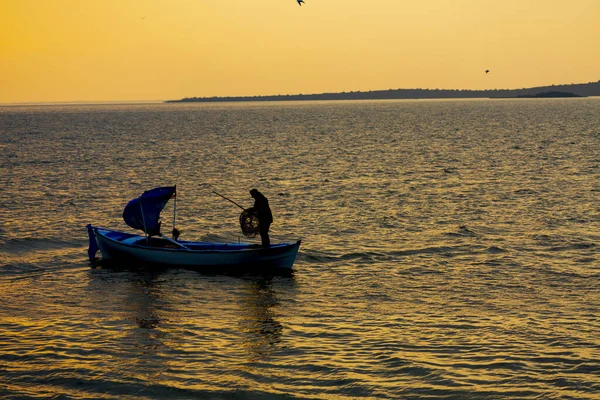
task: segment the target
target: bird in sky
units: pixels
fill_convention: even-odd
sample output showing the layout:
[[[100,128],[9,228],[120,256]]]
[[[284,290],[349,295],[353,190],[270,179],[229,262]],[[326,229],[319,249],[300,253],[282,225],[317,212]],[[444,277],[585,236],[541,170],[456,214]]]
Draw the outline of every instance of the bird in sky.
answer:
[[[304,1],[305,0],[297,0],[297,1],[299,5],[300,7]]]
[[[490,71],[491,70],[485,70],[485,72],[487,75]]]

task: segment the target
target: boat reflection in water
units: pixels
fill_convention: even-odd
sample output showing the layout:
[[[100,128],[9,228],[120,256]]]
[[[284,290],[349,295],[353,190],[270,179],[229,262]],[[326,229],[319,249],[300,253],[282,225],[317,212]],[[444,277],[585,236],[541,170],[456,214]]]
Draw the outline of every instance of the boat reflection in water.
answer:
[[[246,290],[245,295],[240,297],[242,313],[240,317],[240,330],[247,335],[246,344],[251,356],[251,360],[259,360],[268,357],[279,348],[284,330],[282,323],[278,321],[277,308],[280,304],[280,300],[275,289],[273,287],[274,284],[272,278],[264,278],[252,279],[248,281],[249,285]],[[284,281],[280,280],[279,283],[290,285],[294,283],[293,276]]]
[[[147,383],[160,384],[156,387],[147,386],[140,389],[142,394],[161,396],[161,391],[176,387],[185,379],[186,385],[202,392],[222,380],[223,390],[230,390],[240,385],[248,368],[256,368],[256,362],[263,361],[271,357],[283,348],[285,329],[279,317],[278,308],[295,295],[296,283],[292,273],[275,275],[199,273],[188,269],[160,269],[121,265],[121,268],[91,268],[87,299],[96,309],[90,317],[100,320],[99,315],[110,315],[112,320],[102,320],[104,337],[98,338],[106,352],[103,364],[107,371],[121,378],[131,379],[142,375]]]

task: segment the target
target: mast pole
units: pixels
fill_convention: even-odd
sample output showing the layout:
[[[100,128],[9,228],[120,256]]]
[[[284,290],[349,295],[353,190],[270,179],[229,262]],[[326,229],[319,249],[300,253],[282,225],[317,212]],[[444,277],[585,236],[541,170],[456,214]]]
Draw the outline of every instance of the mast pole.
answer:
[[[142,217],[142,221],[144,229],[145,237],[146,235],[147,244],[149,244],[149,242],[147,230],[145,222],[144,212],[143,211],[142,200],[141,195],[139,199],[141,213]]]
[[[173,232],[175,232],[176,226],[176,219],[177,201],[176,188],[175,186],[174,197],[174,202],[173,227]]]

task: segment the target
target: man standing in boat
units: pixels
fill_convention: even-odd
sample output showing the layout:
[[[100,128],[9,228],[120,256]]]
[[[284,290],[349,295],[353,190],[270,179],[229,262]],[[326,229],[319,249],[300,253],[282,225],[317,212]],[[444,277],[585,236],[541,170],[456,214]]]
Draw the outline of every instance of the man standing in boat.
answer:
[[[271,210],[269,206],[268,199],[261,193],[256,189],[250,190],[250,195],[255,199],[254,206],[247,211],[255,213],[259,221],[259,231],[263,247],[267,247],[270,246],[270,239],[268,234],[273,218]]]

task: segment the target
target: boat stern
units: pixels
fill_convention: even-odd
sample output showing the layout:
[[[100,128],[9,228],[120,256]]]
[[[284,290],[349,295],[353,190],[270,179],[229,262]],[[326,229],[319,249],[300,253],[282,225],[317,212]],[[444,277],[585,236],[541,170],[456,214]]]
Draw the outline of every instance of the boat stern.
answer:
[[[87,227],[88,236],[89,240],[88,253],[89,260],[92,262],[96,259],[95,255],[99,249],[98,243],[97,243],[94,231],[95,227],[90,224],[89,224],[85,227]]]

